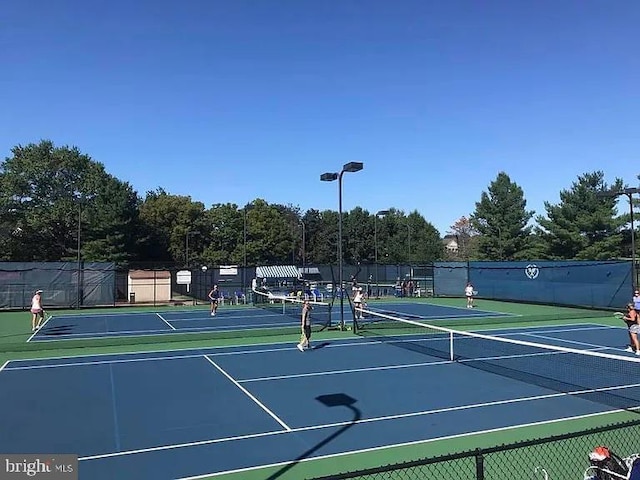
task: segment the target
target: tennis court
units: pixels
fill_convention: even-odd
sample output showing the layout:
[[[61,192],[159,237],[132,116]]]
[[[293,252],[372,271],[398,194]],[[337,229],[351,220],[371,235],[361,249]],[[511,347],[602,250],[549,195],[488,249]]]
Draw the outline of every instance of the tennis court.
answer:
[[[400,446],[427,446],[448,439],[462,440],[530,425],[550,425],[562,420],[597,417],[617,409],[598,395],[613,395],[640,406],[640,388],[632,374],[608,379],[565,377],[577,381],[573,389],[552,387],[485,368],[488,363],[504,362],[504,368],[528,365],[546,370],[539,358],[552,358],[561,373],[567,354],[505,349],[500,356],[480,342],[476,358],[448,360],[431,351],[448,349],[449,339],[442,335],[403,334],[401,342],[383,337],[356,336],[346,332],[341,338],[317,339],[313,351],[298,352],[293,338],[275,343],[150,352],[91,355],[7,361],[0,371],[0,423],[13,435],[0,439],[0,452],[56,451],[77,453],[80,457],[80,478],[169,479],[233,477],[242,478],[302,478],[298,467],[323,459],[334,462],[364,451],[382,454]],[[578,350],[629,357],[630,367],[636,368],[635,357],[623,351],[626,340],[625,328],[586,322],[563,325],[523,326],[491,330],[492,337],[570,347]],[[381,310],[417,315],[408,305],[375,305]],[[452,308],[461,318],[478,315],[478,311]],[[257,322],[264,322],[268,314],[255,313]],[[480,317],[492,316],[500,312],[486,311]],[[182,320],[166,319],[175,327]],[[156,322],[149,315],[144,322]],[[590,388],[579,384],[588,380]]]
[[[276,312],[270,313],[260,309],[249,307],[242,307],[225,310],[221,309],[215,317],[211,316],[208,310],[202,308],[186,310],[131,313],[108,313],[90,314],[92,313],[53,315],[29,340],[30,342],[142,335],[162,335],[176,333],[187,333],[210,332],[230,330],[246,330],[297,325],[293,318]]]
[[[209,310],[205,308],[180,309],[133,313],[124,312],[114,313],[94,313],[88,312],[52,315],[38,332],[33,334],[27,341],[34,342],[79,339],[96,339],[108,337],[216,332],[236,332],[240,335],[254,330],[275,329],[298,326],[301,306],[297,300],[284,303],[275,303],[263,305],[259,308],[248,305],[219,308],[216,316],[211,316]],[[389,303],[379,302],[375,307],[381,311],[407,315],[427,321],[441,319],[489,318],[508,315],[504,313],[412,302]],[[315,309],[313,317],[320,327],[330,325],[327,312],[328,303],[313,302]],[[347,305],[346,316],[350,321],[353,317]],[[334,306],[334,324],[338,315]]]

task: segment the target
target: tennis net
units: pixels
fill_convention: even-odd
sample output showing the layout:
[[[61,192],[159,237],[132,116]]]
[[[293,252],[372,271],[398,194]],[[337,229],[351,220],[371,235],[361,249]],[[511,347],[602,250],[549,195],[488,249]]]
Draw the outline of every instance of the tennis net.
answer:
[[[532,332],[489,335],[483,333],[458,330],[401,318],[378,312],[364,310],[354,329],[358,335],[369,337],[382,342],[444,360],[461,364],[487,372],[499,375],[561,393],[623,410],[636,411],[640,408],[640,382],[636,379],[640,368],[640,358],[621,354],[606,353],[607,347],[585,345],[585,350],[529,341]]]
[[[254,306],[267,310],[273,313],[277,313],[294,318],[300,321],[304,300],[284,296],[280,296],[255,290],[253,292]],[[308,301],[312,308],[311,314],[312,328],[319,329],[327,328],[331,326],[331,318],[332,304],[327,302]]]

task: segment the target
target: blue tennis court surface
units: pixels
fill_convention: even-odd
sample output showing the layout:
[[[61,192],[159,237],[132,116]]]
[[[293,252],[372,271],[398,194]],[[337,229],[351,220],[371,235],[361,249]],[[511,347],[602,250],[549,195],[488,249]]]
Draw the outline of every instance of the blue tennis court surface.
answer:
[[[215,317],[211,316],[208,310],[200,309],[145,313],[81,314],[55,315],[28,341],[62,340],[137,335],[154,335],[178,333],[195,333],[199,332],[269,328],[297,325],[298,321],[291,317],[283,314],[250,307],[219,310]]]
[[[275,328],[299,325],[299,319],[280,313],[276,310],[267,310],[248,306],[237,308],[219,308],[216,316],[212,317],[207,309],[176,310],[142,313],[112,313],[106,314],[85,312],[81,314],[53,315],[36,334],[28,340],[32,342],[91,338],[188,333],[234,331]],[[506,314],[481,310],[442,306],[424,303],[377,303],[371,308],[395,314],[399,313],[428,321],[433,319],[507,316]],[[334,323],[337,322],[340,306],[336,305],[333,312]],[[346,309],[349,320],[352,317],[347,305]]]
[[[318,343],[313,350],[301,353],[290,343],[172,351],[10,361],[0,369],[0,424],[13,435],[0,437],[0,451],[7,453],[49,452],[74,453],[80,455],[80,479],[192,479],[232,471],[245,471],[268,465],[283,467],[295,462],[405,444],[424,442],[608,412],[608,407],[585,399],[583,391],[562,393],[370,339],[356,337]],[[627,338],[626,329],[584,324],[558,327],[510,329],[491,333],[507,337],[621,354]],[[634,378],[612,379],[612,388],[640,389]]]

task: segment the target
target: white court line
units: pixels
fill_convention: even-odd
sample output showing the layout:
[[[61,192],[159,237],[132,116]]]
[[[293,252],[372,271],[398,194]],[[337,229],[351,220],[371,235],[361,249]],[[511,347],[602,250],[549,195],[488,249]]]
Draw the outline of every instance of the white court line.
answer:
[[[284,316],[281,314],[269,314],[257,316],[237,315],[220,315],[220,311],[218,311],[218,318],[223,318],[224,320],[231,319],[242,319],[253,318],[276,317],[280,318]],[[172,318],[171,321],[174,322],[179,321],[183,321],[192,322],[200,320],[210,319],[212,318],[209,314],[205,316],[201,316],[190,318]]]
[[[10,363],[10,360],[7,360],[0,368],[0,372],[2,372],[6,366]]]
[[[217,369],[221,373],[227,378],[269,415],[275,420],[287,431],[291,431],[291,428],[283,421],[273,412],[269,409],[252,394],[248,390],[242,386],[229,374],[206,355],[202,356]]]
[[[177,329],[163,317],[160,313],[156,313],[157,316],[164,322],[173,330],[175,330]]]
[[[49,317],[45,319],[44,323],[41,325],[40,329],[38,329],[34,332],[32,334],[26,341],[27,343],[31,341],[36,335],[53,317],[53,315],[50,315]]]
[[[284,375],[265,377],[252,378],[238,381],[241,384],[247,383],[267,381],[288,379],[301,378],[320,376],[346,374],[366,372],[392,370],[438,365],[449,364],[454,362],[446,360],[441,361],[425,362],[420,363],[392,365],[373,367],[366,367],[350,369],[337,370],[298,374]]]
[[[608,347],[600,345],[590,343],[571,340],[557,338],[544,335],[540,335],[535,333],[521,333],[516,335],[521,335],[530,337],[543,339],[557,342],[583,346],[590,347],[586,350],[598,350],[607,349],[624,351],[624,349],[617,348],[613,347]],[[562,348],[562,346],[559,347]]]
[[[99,333],[87,333],[67,334],[57,335],[55,339],[50,339],[36,340],[39,342],[56,342],[64,340],[83,339],[95,339],[125,337],[134,334],[138,337],[153,336],[173,333],[180,334],[190,334],[206,332],[208,333],[227,332],[231,331],[236,332],[244,332],[255,328],[262,327],[270,328],[287,327],[298,325],[298,322],[277,322],[279,323],[258,324],[226,325],[212,325],[201,327],[173,328],[172,332],[168,332],[165,330],[122,330]],[[197,319],[179,319],[182,320],[192,322]],[[198,320],[207,319],[211,317],[203,317]],[[172,320],[173,323],[179,320]],[[242,319],[248,317],[238,317]]]
[[[565,421],[571,421],[600,416],[607,415],[621,411],[621,410],[609,412],[589,414],[537,422],[523,424],[451,435],[423,440],[419,440],[361,449],[300,459],[294,462],[308,462],[373,452],[408,446],[422,445],[445,440],[451,440],[461,438],[467,438],[485,434],[509,431],[522,428],[535,427],[557,423]],[[248,472],[262,469],[279,467],[290,465],[294,460],[242,468],[187,477],[182,477],[175,480],[200,480],[225,475]]]
[[[459,310],[468,312],[469,309],[465,306],[451,305],[442,305],[429,302],[419,303],[403,302],[405,303],[383,303],[379,308],[382,310],[392,311],[384,308],[384,305],[396,306],[401,305],[409,306],[422,305]],[[474,307],[474,309],[479,313],[476,315],[464,315],[463,318],[466,317],[482,316],[483,313],[495,314],[501,317],[515,317],[522,316],[522,314],[518,314],[508,313]],[[379,306],[376,304],[371,304],[372,307]],[[456,318],[460,316],[457,314]],[[442,318],[440,317],[433,317],[436,318]]]
[[[539,395],[497,401],[463,405],[452,407],[447,407],[430,410],[375,417],[353,421],[346,421],[295,428],[285,431],[281,430],[238,436],[167,445],[94,455],[79,458],[80,461],[126,456],[130,455],[183,448],[234,441],[243,439],[272,436],[287,433],[294,433],[319,430],[350,425],[363,424],[422,416],[459,411],[463,411],[490,406],[495,406],[556,398],[560,397],[573,396],[621,388],[630,388],[633,386],[624,386],[622,387],[609,387],[605,388]],[[587,417],[615,412],[620,412],[628,410],[616,410],[611,412],[604,412],[575,417],[569,417],[562,420]],[[557,419],[545,422],[535,422],[530,424],[524,426],[551,423],[561,420]],[[632,387],[640,386],[637,384]],[[507,427],[514,428],[518,426]],[[441,437],[441,439],[449,437]],[[420,443],[425,441],[417,441]]]
[[[147,350],[135,352],[109,353],[98,353],[45,357],[36,359],[30,358],[17,358],[12,360],[12,362],[43,362],[55,360],[111,357],[115,356],[120,357],[129,357],[139,355],[145,355],[156,354],[158,355],[189,351],[217,351],[232,348],[251,348],[261,344],[255,343],[253,344],[243,344],[232,347],[225,345],[214,346],[203,348],[186,347],[182,348],[160,350],[156,351],[152,350]],[[338,340],[346,343],[329,345],[330,348],[366,345],[379,344],[383,342],[379,341],[371,341],[363,342],[362,337],[358,337],[354,335],[351,340],[345,339]],[[578,330],[623,329],[623,327],[588,323],[574,325],[586,325],[586,328],[575,329]],[[284,348],[275,348],[261,351],[265,352],[268,351],[287,350],[286,346],[291,345],[291,341],[282,341],[278,342],[270,342],[266,345],[280,345]],[[255,350],[237,350],[230,352],[210,353],[210,355],[218,356],[223,355],[230,355],[239,353],[246,354],[251,353]],[[14,369],[47,368],[53,368],[57,365],[48,365],[36,366],[35,365],[28,367],[17,367]],[[517,329],[527,330],[533,327],[509,327],[509,334],[514,334]],[[82,365],[86,363],[73,363],[64,366]],[[38,342],[56,342],[56,340],[44,340]],[[195,334],[201,332],[185,332],[185,334]],[[165,357],[158,357],[157,359],[173,358],[170,356]],[[482,330],[475,331],[495,331],[494,329]],[[86,362],[87,365],[95,362]],[[554,331],[545,329],[542,331]],[[128,360],[120,360],[119,361],[125,362]],[[570,328],[565,331],[572,331]]]
[[[32,365],[11,367],[10,370],[32,370],[63,367],[85,366],[96,365],[130,363],[148,361],[156,361],[194,358],[198,358],[203,356],[202,350],[208,350],[212,347],[206,349],[196,349],[192,348],[179,350],[175,350],[176,352],[185,351],[193,351],[197,353],[182,355],[158,356],[130,359],[132,358],[106,360],[84,361],[56,364]],[[243,350],[232,351],[230,352],[206,353],[210,356],[226,356],[256,354],[295,350],[291,342],[283,342],[282,345],[287,345],[289,348],[270,348]],[[369,342],[358,342],[330,345],[324,348],[349,347],[354,347],[382,343],[378,341],[371,341]],[[117,357],[124,356],[136,355],[136,353],[112,354],[105,354],[95,355],[95,357],[109,356],[113,356]],[[82,357],[60,357],[45,360],[84,358]],[[14,360],[14,362],[23,361],[28,362],[32,360]],[[137,353],[137,355],[148,355],[148,353]],[[214,348],[229,348],[227,347],[213,347]],[[41,359],[35,359],[32,361],[38,361]],[[88,355],[89,359],[94,356]]]
[[[220,346],[201,349],[190,348],[155,352],[135,352],[56,357],[41,359],[32,359],[14,360],[14,362],[37,362],[81,358],[99,358],[107,356],[116,357],[126,357],[107,360],[81,361],[57,364],[32,365],[11,367],[10,370],[31,370],[51,368],[96,365],[115,363],[122,363],[193,358],[203,356],[202,350],[219,350],[229,348],[228,346]],[[293,350],[293,347],[287,348],[292,342],[280,342],[267,345],[279,345],[283,347],[267,348],[253,348],[207,353],[207,355],[216,357],[225,356],[246,355],[268,353]],[[352,340],[343,340],[339,343],[328,345],[324,348],[345,348],[364,347],[386,343],[381,340],[373,340],[363,341],[359,337]],[[182,355],[172,355],[162,356],[163,353],[185,352],[183,351],[192,351],[197,353]],[[413,342],[442,341],[442,338],[425,340],[421,339],[412,340]],[[136,355],[155,355],[155,356],[140,358],[125,358]],[[597,346],[593,350],[601,350],[612,349],[612,347]],[[475,360],[482,360],[482,358],[476,358],[462,361],[469,362]],[[318,374],[331,374],[330,370]],[[251,347],[251,345],[238,346],[244,348]],[[557,353],[557,351],[543,353],[546,354]],[[542,355],[541,353],[527,355]],[[516,335],[512,331],[509,335]],[[437,361],[433,363],[441,363]],[[245,382],[250,380],[242,380]]]

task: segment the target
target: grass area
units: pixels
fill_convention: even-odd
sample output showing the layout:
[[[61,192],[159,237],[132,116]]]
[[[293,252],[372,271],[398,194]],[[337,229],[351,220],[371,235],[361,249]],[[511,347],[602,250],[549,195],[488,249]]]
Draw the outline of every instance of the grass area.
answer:
[[[489,447],[590,428],[637,418],[635,413],[619,412],[588,418],[521,427],[401,446],[389,447],[332,458],[312,460],[302,458],[290,464],[215,476],[216,479],[233,480],[255,480],[276,477],[281,480],[301,480],[348,471]],[[26,343],[31,334],[31,316],[29,312],[0,312],[0,366],[9,360],[136,352],[153,352],[235,345],[250,345],[270,343],[296,343],[300,334],[287,331],[253,332],[241,337],[236,333],[226,338],[206,333],[138,336]],[[474,319],[474,323],[458,322],[459,326],[481,325],[485,329],[579,323],[594,323],[621,326],[620,321],[612,316],[610,312],[536,305],[526,305],[485,300],[477,300],[476,309],[517,315],[498,319]],[[84,310],[58,310],[50,312],[56,315],[91,315],[103,313],[135,313],[206,309],[207,305],[188,307],[125,307]],[[460,298],[424,298],[418,299],[387,298],[369,301],[370,306],[408,302],[464,308],[467,300]],[[350,331],[327,330],[314,333],[314,340],[326,340],[353,337]],[[239,305],[223,307],[240,311],[250,306]]]

